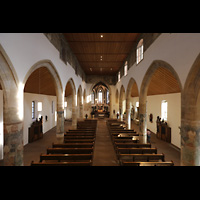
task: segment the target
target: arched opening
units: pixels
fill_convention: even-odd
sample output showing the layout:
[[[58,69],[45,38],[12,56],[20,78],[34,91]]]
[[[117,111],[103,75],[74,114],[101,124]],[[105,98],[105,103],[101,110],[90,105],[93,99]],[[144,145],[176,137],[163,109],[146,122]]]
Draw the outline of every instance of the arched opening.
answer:
[[[128,125],[128,128],[131,129],[131,119],[134,120],[135,120],[135,114],[136,112],[136,116],[138,112],[138,108],[135,112],[135,108],[137,108],[136,105],[135,105],[137,101],[137,97],[139,97],[138,88],[136,82],[132,77],[129,81],[129,83],[127,87],[126,94],[126,121]]]
[[[81,120],[83,119],[83,100],[82,93],[82,89],[81,84],[78,89],[77,96],[77,106],[78,110],[76,111],[78,111],[77,115],[80,121]]]
[[[175,120],[180,125],[180,112],[181,106],[180,102],[181,94],[181,84],[178,76],[174,69],[168,63],[158,60],[160,61],[155,61],[151,64],[146,73],[143,80],[140,91],[139,108],[139,131],[141,135],[146,135],[147,127],[156,133],[157,132],[156,127],[156,117],[161,115],[161,102],[167,98],[169,100],[168,107],[170,107],[170,113],[169,119],[167,123],[172,126],[171,142],[178,146],[180,142],[180,138],[179,134],[178,125],[176,126],[174,123]],[[175,106],[178,112],[174,112],[173,107]],[[177,104],[173,100],[173,96],[175,99],[175,95]],[[151,120],[149,119],[151,114]],[[152,114],[153,116],[153,122],[152,119]]]
[[[42,118],[42,132],[44,133],[56,125],[56,137],[58,142],[63,142],[64,136],[64,106],[62,86],[59,76],[56,70],[51,61],[47,60],[43,60],[38,62],[30,68],[24,80],[25,87],[24,88],[24,108],[26,117],[26,121],[24,127],[24,139],[25,145],[29,141],[29,137],[30,133],[28,132],[28,128],[33,122],[37,121]],[[40,136],[35,136],[36,139]],[[35,110],[35,116],[33,113]],[[41,106],[41,108],[38,107]]]
[[[72,78],[70,79],[69,79],[66,85],[65,90],[64,99],[65,97],[65,102],[67,102],[66,117],[67,119],[71,119],[72,121],[72,128],[75,129],[77,128],[77,103],[76,90],[74,82]]]
[[[18,82],[15,71],[10,61],[2,47],[0,45],[0,75],[1,95],[0,100],[1,106],[0,113],[1,111],[0,118],[0,145],[1,159],[3,159],[3,165],[8,166],[22,166],[23,164],[23,120],[23,115],[21,111],[21,108],[23,104],[23,95],[22,93],[23,89],[22,84]]]
[[[200,128],[200,54],[199,54],[196,59],[192,67],[191,68],[186,80],[184,88],[182,95],[181,102],[182,107],[181,114],[181,165],[186,166],[200,166],[200,142],[199,138]]]
[[[107,85],[104,83],[100,81],[92,87],[91,98],[91,102],[92,110],[91,115],[94,117],[109,117],[110,115],[110,91]]]
[[[126,103],[125,90],[123,84],[120,89],[119,105],[119,114],[121,121],[123,121],[123,117],[125,113],[126,114],[125,112],[126,108]]]
[[[56,91],[55,86],[54,79],[49,71],[46,67],[40,67],[31,73],[26,82],[24,88],[24,118],[26,119],[24,122],[24,144],[26,144],[34,141],[40,138],[49,130],[56,126],[57,116],[56,112],[55,105],[57,105]],[[35,134],[28,128],[32,126],[41,126],[42,130],[40,134]],[[41,121],[40,123],[40,119],[42,119]]]

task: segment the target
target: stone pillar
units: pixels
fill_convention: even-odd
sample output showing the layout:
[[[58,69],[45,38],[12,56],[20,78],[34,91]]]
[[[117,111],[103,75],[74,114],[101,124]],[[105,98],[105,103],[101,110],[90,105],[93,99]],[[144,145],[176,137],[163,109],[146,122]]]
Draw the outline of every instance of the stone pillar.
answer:
[[[83,118],[83,105],[81,101],[80,106],[80,117],[82,121]]]
[[[131,112],[130,108],[126,108],[126,122],[128,126],[128,129],[131,129]]]
[[[57,109],[57,123],[56,132],[57,142],[60,143],[64,143],[64,109],[61,107]]]
[[[139,135],[141,135],[146,136],[147,134],[147,114],[146,105],[148,104],[144,103],[141,103],[140,101],[139,106]]]
[[[196,127],[188,125],[181,127],[181,165],[184,166],[200,166],[200,127]]]
[[[72,105],[72,129],[77,129],[77,106]]]
[[[7,92],[7,93],[4,97],[3,115],[4,127],[4,166],[23,166],[23,122],[21,118],[20,120],[19,107],[19,103],[23,104],[23,91],[22,93],[20,97],[21,97],[21,101],[20,103],[17,97],[16,91],[13,90],[12,92]]]

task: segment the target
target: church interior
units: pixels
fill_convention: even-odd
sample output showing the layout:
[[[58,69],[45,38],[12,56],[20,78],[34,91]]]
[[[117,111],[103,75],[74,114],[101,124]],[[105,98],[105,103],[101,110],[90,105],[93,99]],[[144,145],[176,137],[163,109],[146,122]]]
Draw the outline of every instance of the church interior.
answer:
[[[200,142],[199,138],[200,126],[200,33],[195,33],[0,33],[0,166],[150,166],[200,166]]]

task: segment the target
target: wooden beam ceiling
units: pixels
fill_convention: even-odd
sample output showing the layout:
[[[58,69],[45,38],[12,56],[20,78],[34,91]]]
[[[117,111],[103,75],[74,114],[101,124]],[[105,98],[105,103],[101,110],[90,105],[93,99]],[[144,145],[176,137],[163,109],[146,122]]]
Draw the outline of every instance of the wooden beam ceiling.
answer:
[[[140,34],[141,33],[63,33],[72,51],[76,56],[81,66],[86,74],[91,75],[115,75],[119,70],[122,66],[136,41]]]
[[[31,74],[26,82],[24,89],[24,92],[31,93],[41,94],[48,95],[56,96],[56,92],[55,88],[54,79],[47,68],[46,67],[42,67],[36,70]]]
[[[162,67],[159,67],[153,75],[149,85],[147,95],[153,95],[164,94],[177,93],[181,92],[178,81],[176,79],[172,73],[167,69]]]

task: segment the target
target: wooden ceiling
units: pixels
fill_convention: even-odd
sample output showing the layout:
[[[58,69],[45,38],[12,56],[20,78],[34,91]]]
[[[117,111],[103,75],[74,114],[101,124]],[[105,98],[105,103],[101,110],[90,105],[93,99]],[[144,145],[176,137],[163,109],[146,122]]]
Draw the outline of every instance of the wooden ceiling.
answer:
[[[162,67],[159,67],[155,72],[153,75],[149,85],[147,95],[152,95],[165,94],[176,93],[181,92],[178,81],[176,79],[172,73],[167,69]]]
[[[131,50],[134,44],[141,33],[63,33],[73,53],[74,53],[86,75],[116,75],[116,74],[122,66]]]
[[[131,93],[131,97],[138,97],[139,96],[138,87],[136,83],[136,81],[132,86]]]
[[[31,93],[41,94],[48,95],[56,96],[56,92],[54,83],[54,79],[47,68],[46,67],[42,67],[36,70],[31,74],[26,82],[24,89],[24,92]]]

